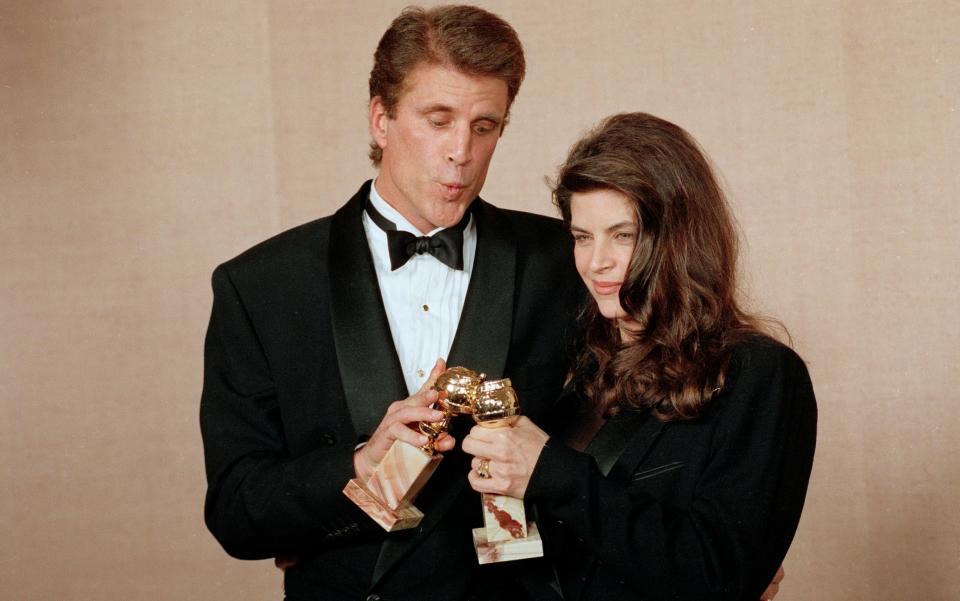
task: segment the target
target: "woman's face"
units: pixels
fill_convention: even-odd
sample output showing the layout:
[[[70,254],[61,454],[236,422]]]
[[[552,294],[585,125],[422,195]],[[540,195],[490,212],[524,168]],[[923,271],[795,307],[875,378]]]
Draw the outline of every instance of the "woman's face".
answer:
[[[597,304],[600,312],[605,318],[614,320],[626,316],[619,302],[619,290],[625,278],[639,233],[639,228],[632,204],[625,194],[609,189],[600,189],[582,193],[574,193],[571,198],[571,230],[575,243],[574,253],[577,270]]]

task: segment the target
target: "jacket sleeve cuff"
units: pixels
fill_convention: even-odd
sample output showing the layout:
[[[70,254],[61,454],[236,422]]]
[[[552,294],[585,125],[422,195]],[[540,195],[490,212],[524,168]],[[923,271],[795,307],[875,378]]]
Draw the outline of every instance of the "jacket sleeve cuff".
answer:
[[[587,480],[592,457],[572,449],[555,437],[551,437],[544,446],[532,473],[524,498],[533,503],[549,505],[560,504],[577,495],[578,485]]]

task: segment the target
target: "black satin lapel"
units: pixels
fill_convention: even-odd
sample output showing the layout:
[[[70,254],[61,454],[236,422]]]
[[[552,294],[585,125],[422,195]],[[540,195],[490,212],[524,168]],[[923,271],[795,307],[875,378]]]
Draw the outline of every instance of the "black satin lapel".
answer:
[[[345,396],[356,432],[360,434],[370,434],[376,428],[390,403],[408,396],[398,357],[394,346],[382,300],[372,259],[362,224],[362,213],[369,191],[369,181],[350,201],[332,217],[328,268],[330,276],[331,315],[339,368]]]
[[[645,412],[623,410],[609,419],[584,451],[593,456],[604,476],[615,476],[622,471],[623,463],[634,461],[638,464],[655,442],[662,430],[663,424]]]
[[[619,481],[628,481],[637,468],[645,459],[666,430],[670,427],[669,423],[662,422],[651,416],[640,427],[634,438],[610,469],[609,477]]]
[[[417,532],[403,532],[388,535],[388,537],[381,546],[379,555],[374,570],[370,584],[371,588],[375,587],[383,577],[412,547],[414,541],[419,539],[421,535]],[[421,524],[428,519],[426,514]]]
[[[478,198],[474,203],[473,214],[477,222],[477,247],[473,270],[456,334],[447,362],[451,366],[463,366],[486,374],[491,378],[500,378],[504,373],[512,331],[516,269],[516,241],[509,223],[499,210]]]

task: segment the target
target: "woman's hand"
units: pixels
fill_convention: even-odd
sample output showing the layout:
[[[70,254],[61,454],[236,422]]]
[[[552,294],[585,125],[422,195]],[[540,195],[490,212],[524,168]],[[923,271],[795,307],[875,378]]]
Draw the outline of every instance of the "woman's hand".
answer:
[[[463,440],[462,447],[465,452],[474,455],[468,479],[473,489],[479,492],[502,494],[517,498],[523,498],[533,470],[545,443],[550,437],[525,416],[521,416],[512,427],[486,428],[478,425],[472,428],[470,434]],[[489,477],[482,477],[478,471],[484,469],[489,473]]]

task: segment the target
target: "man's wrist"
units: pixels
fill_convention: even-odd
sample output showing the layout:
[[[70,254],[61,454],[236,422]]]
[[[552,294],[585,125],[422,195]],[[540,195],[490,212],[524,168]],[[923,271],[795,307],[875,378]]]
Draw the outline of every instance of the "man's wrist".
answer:
[[[375,464],[368,459],[366,451],[366,441],[358,445],[355,450],[353,456],[353,461],[356,478],[363,482],[367,481],[375,468]]]

